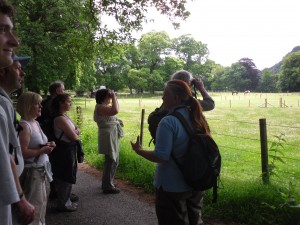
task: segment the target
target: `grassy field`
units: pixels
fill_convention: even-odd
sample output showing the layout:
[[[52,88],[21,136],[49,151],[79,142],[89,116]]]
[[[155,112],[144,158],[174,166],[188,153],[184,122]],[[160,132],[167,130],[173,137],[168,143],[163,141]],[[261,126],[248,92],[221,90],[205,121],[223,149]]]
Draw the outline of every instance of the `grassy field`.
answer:
[[[211,93],[217,106],[213,111],[205,112],[208,121],[214,138],[218,144],[222,155],[222,167],[221,178],[222,184],[219,190],[219,199],[217,204],[211,204],[212,195],[209,190],[205,195],[204,215],[230,221],[234,220],[240,224],[266,224],[279,225],[291,224],[295,225],[300,224],[300,210],[295,205],[300,204],[300,107],[299,103],[300,93],[268,94],[255,93],[232,95],[228,93]],[[145,110],[145,117],[143,133],[143,146],[147,149],[154,149],[152,144],[149,148],[150,135],[148,131],[147,118],[149,113],[162,104],[161,95],[153,96],[133,96],[119,95],[120,112],[117,116],[123,121],[125,137],[121,139],[120,163],[117,174],[149,192],[153,192],[153,176],[155,169],[155,164],[147,161],[138,156],[131,150],[130,141],[135,139],[140,133],[142,108]],[[97,127],[93,119],[93,112],[95,104],[94,99],[85,99],[73,98],[73,107],[80,106],[83,112],[81,121],[82,139],[88,163],[98,168],[102,168],[103,157],[97,154]],[[262,179],[261,164],[259,122],[260,118],[265,118],[267,123],[268,147],[274,150],[269,152],[269,163],[273,168],[269,184],[263,184]],[[70,113],[76,118],[75,109]],[[281,141],[279,137],[285,140]]]

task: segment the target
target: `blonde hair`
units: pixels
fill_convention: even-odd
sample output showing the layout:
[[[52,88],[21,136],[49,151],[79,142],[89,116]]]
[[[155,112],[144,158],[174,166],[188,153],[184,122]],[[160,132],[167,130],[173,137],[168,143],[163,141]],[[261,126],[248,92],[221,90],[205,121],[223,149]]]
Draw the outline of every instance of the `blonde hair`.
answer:
[[[24,120],[28,120],[30,116],[30,111],[33,105],[38,104],[40,104],[42,100],[42,97],[38,94],[34,92],[25,92],[19,96],[16,107],[16,110]]]

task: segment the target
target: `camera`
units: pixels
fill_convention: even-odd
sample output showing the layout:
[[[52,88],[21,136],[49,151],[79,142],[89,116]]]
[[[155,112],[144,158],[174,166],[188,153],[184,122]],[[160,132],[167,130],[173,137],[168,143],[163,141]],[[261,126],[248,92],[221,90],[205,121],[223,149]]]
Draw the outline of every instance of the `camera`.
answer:
[[[48,146],[48,144],[40,144],[39,147],[41,148],[45,146]]]

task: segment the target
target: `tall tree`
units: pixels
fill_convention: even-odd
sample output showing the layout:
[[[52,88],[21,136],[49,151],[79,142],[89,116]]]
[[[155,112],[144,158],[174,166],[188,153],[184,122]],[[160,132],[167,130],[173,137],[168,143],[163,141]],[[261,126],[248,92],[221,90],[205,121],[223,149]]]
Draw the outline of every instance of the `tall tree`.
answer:
[[[201,65],[205,63],[208,57],[209,53],[207,46],[200,41],[197,41],[189,35],[183,35],[179,37],[172,40],[172,48],[174,51],[176,56],[181,59],[185,61],[185,65],[184,69],[189,70],[193,67],[191,66],[196,63],[196,64]]]
[[[81,84],[76,84],[77,78],[84,71],[84,76],[93,76],[94,70],[95,55],[93,52],[93,41],[95,33],[94,24],[90,22],[90,16],[81,0],[74,0],[71,5],[70,2],[65,0],[36,0],[34,1],[28,0],[16,1],[12,1],[18,12],[15,20],[18,33],[22,43],[19,51],[23,54],[27,54],[32,56],[31,64],[28,68],[27,78],[25,79],[27,87],[31,90],[38,92],[42,89],[46,91],[50,82],[57,79],[65,81],[67,88],[72,88]]]
[[[32,60],[28,67],[28,75],[26,82],[28,88],[37,92],[41,90],[46,91],[49,82],[59,79],[65,81],[67,88],[85,88],[93,83],[95,79],[86,79],[86,76],[93,78],[95,71],[94,64],[98,56],[105,58],[109,58],[116,45],[126,42],[131,39],[132,30],[142,30],[142,22],[147,21],[146,12],[149,7],[154,7],[161,13],[167,15],[175,27],[179,27],[179,20],[184,20],[189,16],[189,12],[185,8],[186,0],[158,0],[134,1],[126,0],[122,1],[74,0],[11,0],[10,2],[17,8],[16,28],[22,42],[19,53],[25,55],[32,55]],[[117,22],[118,26],[109,27],[104,21],[105,16],[112,18]]]
[[[283,64],[281,68],[280,83],[280,84],[282,91],[296,92],[300,92],[300,52],[296,52],[286,56],[283,60]]]
[[[169,55],[170,39],[167,33],[163,31],[161,32],[156,32],[152,31],[154,32],[150,32],[143,35],[142,36],[138,44],[138,48],[142,57],[142,59],[144,66],[150,68],[150,73],[151,73],[161,65],[163,61],[163,59]]]
[[[260,77],[258,88],[257,90],[263,92],[277,92],[277,91],[276,85],[278,78],[277,74],[272,74],[269,69],[264,69]]]
[[[259,80],[259,75],[260,71],[256,68],[256,66],[253,61],[252,59],[247,58],[243,58],[239,60],[239,63],[245,67],[247,71],[246,77],[252,82],[248,83],[248,86],[244,87],[245,90],[255,90],[257,87]]]
[[[248,74],[247,71],[245,67],[239,63],[235,63],[231,65],[231,67],[226,68],[224,72],[224,78],[225,84],[226,89],[230,91],[234,90],[239,91],[244,91],[249,89],[246,88],[248,88],[251,82],[252,81],[248,78]]]

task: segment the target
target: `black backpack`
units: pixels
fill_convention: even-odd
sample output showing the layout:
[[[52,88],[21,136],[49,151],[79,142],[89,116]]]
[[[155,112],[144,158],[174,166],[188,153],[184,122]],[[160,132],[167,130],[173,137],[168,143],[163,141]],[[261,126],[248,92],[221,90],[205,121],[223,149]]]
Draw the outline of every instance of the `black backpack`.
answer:
[[[209,135],[203,134],[197,130],[194,133],[192,130],[183,116],[183,115],[178,112],[174,112],[169,115],[175,116],[181,123],[187,132],[190,138],[187,151],[184,157],[184,161],[181,165],[176,158],[172,154],[171,156],[183,174],[186,183],[190,186],[195,190],[200,191],[209,190],[207,189],[213,188],[213,202],[217,202],[217,197],[218,179],[220,175],[221,167],[221,157],[220,152],[217,145],[213,139]]]
[[[165,111],[161,106],[160,108],[156,108],[154,111],[149,114],[148,119],[148,128],[152,138],[149,143],[149,147],[151,143],[153,141],[154,145],[155,143],[156,131],[159,123],[163,117],[165,117],[167,115],[168,111]]]

